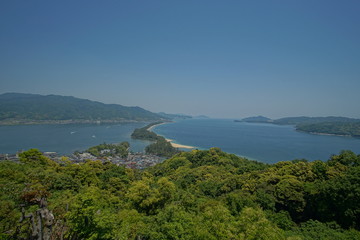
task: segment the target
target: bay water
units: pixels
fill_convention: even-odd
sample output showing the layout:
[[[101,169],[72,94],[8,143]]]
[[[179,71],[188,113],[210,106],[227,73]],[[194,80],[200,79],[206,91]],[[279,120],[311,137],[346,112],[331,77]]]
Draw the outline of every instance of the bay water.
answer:
[[[117,143],[125,141],[130,142],[131,150],[135,152],[143,151],[144,149],[150,142],[131,139],[131,135],[135,128],[141,128],[149,123],[123,123],[121,124],[60,124],[38,125],[27,125],[5,126],[0,126],[0,153],[4,153],[13,154],[20,150],[27,150],[31,148],[37,148],[42,151],[47,152],[56,152],[63,155],[67,155],[72,153],[75,151],[82,151],[88,148],[105,142],[108,143]]]
[[[176,143],[193,146],[198,149],[208,149],[212,147],[219,147],[224,151],[267,163],[297,159],[318,160],[327,160],[333,154],[337,154],[342,150],[351,150],[358,154],[360,153],[360,138],[338,136],[316,135],[296,131],[294,126],[285,126],[262,123],[255,123],[235,122],[230,119],[187,119],[155,126],[152,130],[156,133],[172,140]],[[56,152],[63,155],[71,154],[75,151],[81,151],[93,146],[103,143],[118,143],[127,140],[131,146],[131,151],[140,152],[151,142],[131,139],[131,134],[135,128],[141,128],[149,123],[124,123],[122,124],[79,124],[57,125],[34,125],[0,126],[0,153],[6,153],[13,154],[20,150],[27,150],[31,148],[37,148],[42,151]]]
[[[337,154],[342,150],[351,150],[358,154],[360,153],[360,138],[356,138],[340,136],[317,135],[296,131],[294,126],[287,126],[263,123],[254,123],[236,122],[230,119],[189,119],[156,126],[153,131],[160,135],[173,140],[176,143],[193,146],[199,149],[208,149],[212,147],[220,147],[224,152],[232,153],[252,159],[268,163],[274,163],[280,161],[299,159],[306,159],[310,161],[317,160],[327,160],[333,154]]]

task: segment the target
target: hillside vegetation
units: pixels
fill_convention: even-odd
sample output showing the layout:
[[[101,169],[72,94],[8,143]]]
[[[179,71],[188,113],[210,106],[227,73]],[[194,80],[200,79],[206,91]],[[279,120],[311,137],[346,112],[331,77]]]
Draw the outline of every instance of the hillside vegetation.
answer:
[[[333,156],[326,162],[287,161],[269,165],[249,160],[225,153],[216,148],[205,151],[196,150],[180,153],[158,165],[144,171],[139,171],[117,166],[109,162],[89,161],[75,165],[65,159],[60,162],[55,162],[45,157],[36,149],[21,153],[21,163],[4,161],[0,163],[0,239],[39,239],[40,234],[53,239],[202,239],[244,239],[248,240],[271,239],[305,240],[320,239],[360,239],[360,156],[346,150]]]
[[[360,136],[360,119],[349,118],[343,117],[294,117],[292,118],[285,118],[274,120],[274,124],[295,125],[296,130],[311,133],[327,134],[338,135],[343,135],[356,137]]]
[[[282,125],[295,125],[296,130],[311,133],[321,134],[342,135],[356,137],[360,137],[360,119],[349,118],[345,117],[332,117],[334,116],[326,117],[289,117],[272,120],[268,118],[261,116],[253,117],[245,118],[241,120],[235,120],[235,122],[265,123],[270,123]]]
[[[290,117],[282,118],[275,120],[273,120],[273,123],[277,124],[286,125],[293,125],[306,124],[325,123],[340,123],[338,122],[345,123],[360,122],[360,119],[349,118],[345,117],[338,117],[330,116],[328,117]]]
[[[96,146],[91,147],[85,151],[91,154],[96,157],[112,157],[119,156],[124,158],[128,156],[130,145],[128,142],[120,142],[122,143],[114,144],[108,144],[106,143],[100,144]]]
[[[360,137],[360,122],[324,122],[324,123],[302,124],[297,125],[296,128],[299,131],[303,131],[313,133],[332,134],[339,135],[343,135],[356,137]]]
[[[108,104],[72,97],[52,95],[18,94],[20,93],[9,93],[0,95],[0,123],[6,123],[11,124],[41,121],[64,121],[68,120],[87,121],[142,121],[153,121],[160,120],[162,117],[156,114],[143,109],[139,107],[127,107],[116,104]]]

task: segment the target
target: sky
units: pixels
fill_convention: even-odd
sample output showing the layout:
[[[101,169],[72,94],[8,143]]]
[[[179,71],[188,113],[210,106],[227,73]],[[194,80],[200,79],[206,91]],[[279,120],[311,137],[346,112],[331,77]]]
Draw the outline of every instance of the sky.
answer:
[[[139,106],[154,112],[181,113],[195,115],[205,115],[217,118],[238,118],[261,115],[273,118],[292,116],[342,116],[360,118],[360,1],[308,0],[217,0],[183,0],[179,1],[157,0],[104,0],[39,1],[2,0],[0,4],[0,93],[12,92],[63,95],[128,106]]]

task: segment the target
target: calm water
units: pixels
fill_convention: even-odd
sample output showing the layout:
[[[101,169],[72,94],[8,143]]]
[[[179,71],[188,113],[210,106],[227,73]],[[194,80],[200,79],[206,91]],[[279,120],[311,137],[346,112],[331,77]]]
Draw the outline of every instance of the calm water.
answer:
[[[207,149],[213,147],[218,147],[227,152],[269,163],[304,158],[310,160],[326,160],[333,154],[337,154],[340,150],[349,149],[358,154],[360,153],[360,139],[347,137],[316,135],[298,132],[291,126],[281,126],[269,124],[241,123],[230,120],[208,119],[191,119],[160,125],[152,129],[157,133],[171,139],[180,144],[195,146],[199,149]],[[111,143],[126,141],[130,143],[132,151],[142,151],[150,143],[146,141],[133,140],[130,136],[135,128],[143,127],[147,123],[127,123],[114,125],[79,124],[65,125],[36,125],[14,126],[0,126],[0,153],[14,153],[20,150],[25,150],[36,147],[42,151],[53,151],[62,154],[69,154],[77,150],[84,150],[90,147],[104,142]]]
[[[34,125],[12,126],[0,126],[0,153],[15,153],[19,150],[26,150],[32,148],[37,148],[43,151],[57,152],[61,154],[70,154],[77,150],[84,150],[92,146],[100,144],[104,142],[109,143],[118,143],[123,141],[127,141],[130,143],[132,151],[142,151],[150,143],[146,141],[133,140],[130,136],[134,129],[142,127],[146,125],[146,123],[125,123],[123,124],[110,125],[84,124],[54,125]]]
[[[213,147],[219,147],[224,151],[264,162],[271,163],[281,161],[305,158],[309,160],[326,160],[333,154],[338,154],[340,150],[347,149],[351,150],[358,154],[360,153],[360,139],[348,137],[317,135],[308,134],[295,131],[294,126],[282,126],[270,124],[252,123],[241,123],[230,120],[208,119],[191,119],[160,125],[154,128],[155,132],[170,139],[175,139],[177,143],[186,145],[195,146],[200,149],[207,149]]]

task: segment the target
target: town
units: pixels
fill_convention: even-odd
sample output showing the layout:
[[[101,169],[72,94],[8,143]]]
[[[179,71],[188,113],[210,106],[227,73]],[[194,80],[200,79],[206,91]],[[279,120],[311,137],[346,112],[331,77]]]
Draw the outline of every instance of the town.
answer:
[[[142,169],[153,166],[164,161],[166,158],[150,154],[146,154],[141,152],[129,152],[126,157],[116,155],[114,156],[105,156],[99,157],[95,156],[88,152],[76,152],[70,155],[64,156],[60,155],[55,152],[43,152],[43,155],[59,163],[64,162],[65,159],[75,164],[87,161],[94,161],[99,160],[103,162],[109,162],[113,163],[117,165],[122,165],[128,168],[137,169]],[[0,161],[4,161],[6,160],[10,161],[19,162],[20,161],[19,154],[22,152],[19,152],[15,154],[0,154]]]

